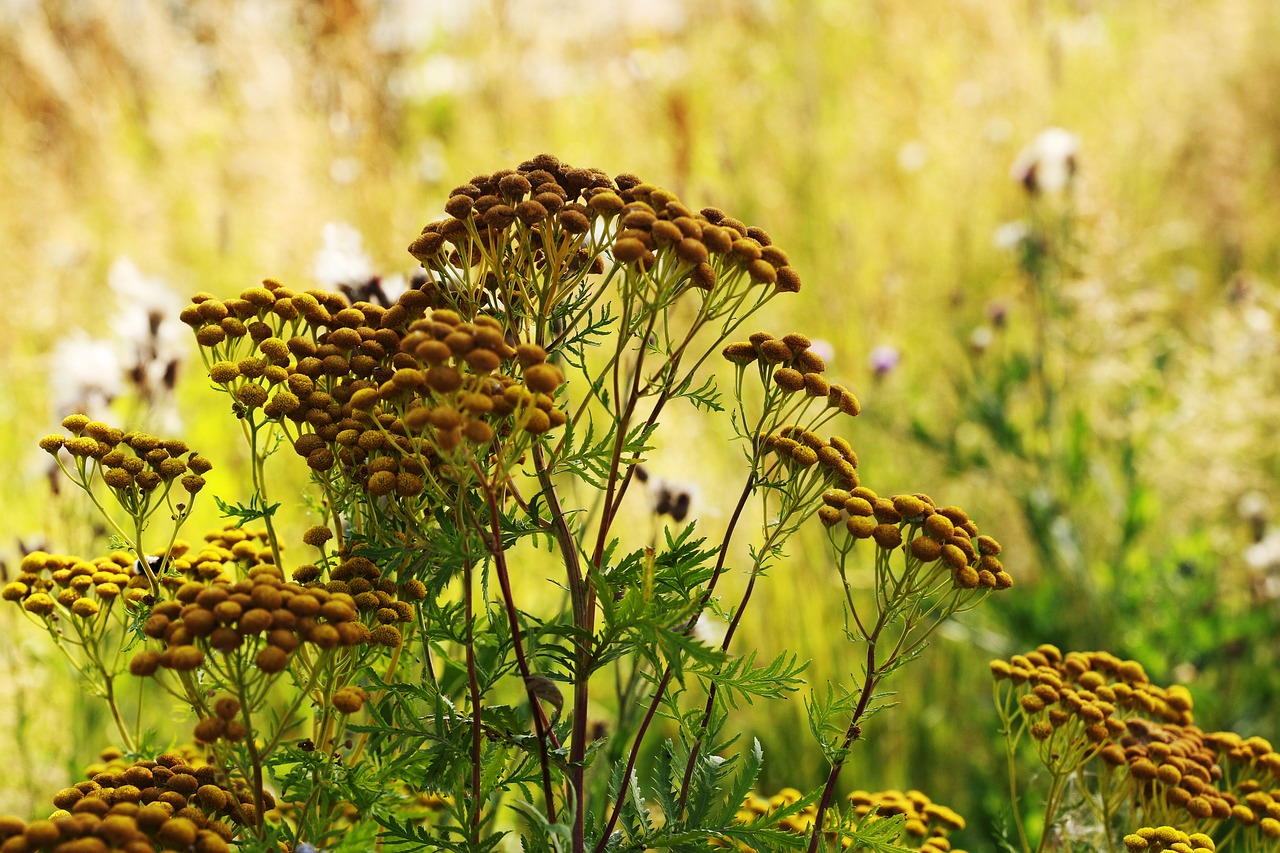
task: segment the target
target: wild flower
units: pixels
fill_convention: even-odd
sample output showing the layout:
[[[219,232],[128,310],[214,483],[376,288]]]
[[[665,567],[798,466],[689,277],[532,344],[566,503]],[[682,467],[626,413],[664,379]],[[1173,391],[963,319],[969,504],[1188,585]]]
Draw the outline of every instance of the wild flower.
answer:
[[[125,390],[124,371],[121,367],[116,348],[109,341],[94,339],[83,333],[74,333],[58,341],[49,359],[49,375],[54,412],[58,419],[77,412],[86,413],[95,419],[110,419],[110,406]]]
[[[116,294],[118,307],[112,327],[114,338],[121,352],[120,364],[134,390],[138,403],[168,427],[177,428],[177,414],[174,408],[173,393],[182,364],[188,356],[190,344],[186,331],[175,318],[182,302],[162,279],[146,276],[129,258],[121,257],[114,262],[108,273],[108,284]]]
[[[124,669],[190,710],[191,735],[211,771],[165,759],[93,778],[116,793],[75,800],[133,840],[185,848],[214,836],[249,851],[319,849],[357,831],[384,844],[483,850],[514,830],[534,849],[607,850],[717,842],[768,843],[783,821],[815,848],[884,844],[902,834],[922,851],[948,849],[940,827],[963,824],[952,812],[908,795],[914,813],[847,821],[834,795],[852,745],[883,696],[883,685],[945,619],[1012,585],[996,544],[961,510],[913,493],[883,498],[861,484],[858,455],[839,431],[862,407],[854,391],[829,377],[823,349],[801,332],[737,334],[754,311],[802,289],[800,276],[767,232],[711,207],[696,210],[637,176],[577,168],[546,154],[460,185],[408,248],[424,269],[393,301],[377,288],[352,232],[331,228],[324,272],[340,292],[295,288],[270,278],[228,299],[197,292],[178,316],[193,331],[207,375],[247,442],[250,502],[218,504],[235,523],[192,544],[176,539],[211,464],[181,441],[121,430],[78,414],[40,446],[71,455],[62,470],[96,502],[131,554],[96,560],[38,555],[3,593],[67,649],[66,623],[78,627],[71,655],[100,684],[131,754],[147,739],[120,714],[113,686]],[[846,596],[850,639],[866,654],[865,674],[848,701],[813,695],[810,724],[831,766],[817,789],[751,823],[735,817],[764,760],[758,743],[736,756],[722,733],[738,702],[784,697],[802,687],[805,664],[793,650],[761,663],[739,638],[742,617],[798,528],[816,519],[827,529]],[[725,411],[743,457],[741,494],[716,543],[702,539],[692,490],[645,475],[665,408],[681,400],[706,416]],[[317,519],[303,532],[301,561],[282,542],[266,462],[277,452],[311,476]],[[533,546],[553,553],[563,598],[551,606],[512,581]],[[646,484],[667,525],[640,544],[621,520],[627,492]],[[158,792],[178,813],[160,822],[146,793],[118,783],[146,771],[217,815]],[[850,579],[862,548],[872,551],[872,601],[863,601]],[[708,369],[719,352],[733,374],[733,399],[722,398]],[[49,831],[13,822],[6,831],[39,848]],[[723,601],[722,579],[735,570],[747,579],[737,602]],[[163,506],[174,527],[157,541],[149,527]],[[735,544],[751,537],[744,566]]]
[[[870,351],[868,358],[869,366],[876,378],[882,378],[886,376],[896,368],[901,358],[900,352],[897,348],[887,344],[881,344]]]
[[[1262,737],[1243,738],[1232,732],[1207,733],[1195,726],[1190,692],[1179,684],[1165,688],[1150,682],[1141,664],[1103,652],[1062,654],[1055,646],[1043,645],[1033,651],[990,663],[1010,760],[1014,815],[1024,850],[1031,849],[1020,813],[1016,774],[1012,772],[1019,744],[1028,737],[1049,776],[1043,835],[1036,849],[1043,850],[1064,808],[1063,796],[1071,779],[1104,836],[1124,822],[1158,827],[1123,836],[1129,850],[1199,848],[1216,849],[1204,840],[1214,835],[1240,844],[1243,849],[1264,849],[1280,831],[1280,823],[1262,823],[1280,817],[1280,803],[1272,796],[1280,771],[1280,754]]]
[[[1024,187],[1029,194],[1053,196],[1063,194],[1071,188],[1076,173],[1080,139],[1075,134],[1058,127],[1050,127],[1040,132],[1033,141],[1020,151],[1010,169],[1010,178]]]
[[[316,252],[313,262],[312,278],[325,289],[335,291],[342,287],[358,287],[374,277],[375,273],[372,262],[363,249],[363,240],[360,232],[347,223],[327,223],[322,230],[323,247]]]

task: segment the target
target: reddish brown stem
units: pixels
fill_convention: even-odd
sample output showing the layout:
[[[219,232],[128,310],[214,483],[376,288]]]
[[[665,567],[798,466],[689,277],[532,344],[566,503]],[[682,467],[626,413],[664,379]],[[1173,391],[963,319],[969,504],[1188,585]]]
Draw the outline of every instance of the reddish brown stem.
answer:
[[[816,853],[822,836],[825,813],[833,801],[837,782],[849,750],[861,733],[859,722],[866,711],[878,680],[875,659],[876,644],[874,640],[869,640],[868,645],[865,680],[859,702],[853,714],[843,742],[827,778],[816,814],[807,853]]]

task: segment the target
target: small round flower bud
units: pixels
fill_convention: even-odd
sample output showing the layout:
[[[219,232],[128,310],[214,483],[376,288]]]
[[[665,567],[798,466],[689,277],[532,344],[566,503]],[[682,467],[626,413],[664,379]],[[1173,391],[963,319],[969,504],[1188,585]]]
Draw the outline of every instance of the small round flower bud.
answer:
[[[474,199],[468,195],[464,194],[457,194],[450,197],[446,202],[444,206],[445,212],[456,219],[466,219],[470,214],[473,207]]]
[[[734,364],[744,366],[755,361],[757,357],[756,347],[752,344],[747,342],[737,342],[729,344],[722,352],[722,355],[729,361]]]
[[[203,347],[213,347],[225,341],[227,337],[227,333],[219,326],[215,325],[206,325],[199,329],[196,334],[197,343]]]
[[[394,489],[396,484],[395,474],[388,471],[378,471],[371,475],[368,481],[367,485],[368,491],[378,497],[389,495]]]
[[[778,281],[778,273],[772,265],[762,259],[757,259],[749,262],[746,266],[747,272],[752,281],[758,284],[773,284]]]
[[[184,476],[181,480],[181,484],[186,491],[193,495],[199,492],[204,487],[205,483],[204,478],[196,474],[191,474]]]
[[[695,287],[707,291],[713,290],[717,281],[717,275],[714,267],[708,263],[704,262],[696,265],[690,275],[690,283]]]
[[[200,667],[204,661],[204,655],[199,649],[192,645],[181,645],[169,649],[169,667],[178,671],[191,671]]]
[[[976,589],[979,585],[979,578],[977,570],[967,565],[954,571],[952,575],[954,584],[959,588],[968,589]]]
[[[881,548],[885,550],[892,550],[900,546],[902,542],[901,530],[895,525],[881,524],[875,527],[872,532],[872,537]]]
[[[55,455],[62,449],[65,440],[61,435],[51,434],[42,438],[39,443],[40,448],[46,452]]]
[[[321,547],[324,543],[333,538],[333,532],[327,525],[315,525],[304,531],[303,538],[304,543],[316,547]]]
[[[806,394],[811,397],[828,397],[830,392],[830,385],[826,379],[817,373],[803,373],[803,383]]]
[[[26,611],[38,616],[46,617],[53,613],[56,607],[55,601],[48,595],[42,592],[33,594],[24,601],[23,606]]]
[[[136,654],[129,664],[129,671],[133,676],[144,677],[152,675],[159,666],[161,657],[159,652],[148,649],[144,649]]]
[[[838,509],[828,506],[823,506],[818,509],[817,514],[821,523],[826,527],[830,528],[839,523],[843,517],[842,512]]]
[[[557,221],[562,229],[569,234],[584,234],[590,229],[590,222],[587,216],[579,210],[571,208],[567,208],[560,211],[557,215]],[[617,257],[617,247],[615,243],[615,257]]]
[[[915,519],[923,515],[926,507],[925,503],[917,497],[913,495],[897,495],[892,498],[892,503],[894,508],[900,515],[903,519]]]
[[[134,479],[127,471],[121,468],[109,468],[103,474],[103,481],[112,488],[122,490],[128,489],[134,485]]]
[[[225,733],[226,721],[216,717],[201,718],[194,729],[193,733],[196,739],[205,743],[214,743]]]
[[[776,269],[775,273],[776,279],[775,290],[779,292],[792,293],[799,292],[801,285],[799,274],[792,266],[784,266]]]
[[[445,239],[441,234],[433,232],[424,232],[412,242],[408,248],[409,253],[424,264],[436,257],[444,247]]]
[[[615,193],[610,191],[595,193],[588,202],[588,207],[595,212],[604,216],[609,217],[616,215],[623,209],[625,203],[622,198]]]
[[[366,692],[358,687],[350,686],[339,689],[334,693],[331,700],[334,707],[343,714],[351,715],[360,711],[367,697]]]
[[[70,432],[77,435],[90,423],[90,419],[86,416],[82,414],[72,414],[63,419],[61,423],[64,429],[66,429]]]
[[[460,372],[454,368],[444,364],[440,364],[430,368],[425,374],[426,383],[432,390],[442,394],[452,393],[462,386],[463,378]]]
[[[564,375],[557,366],[545,362],[529,366],[524,372],[524,383],[533,393],[552,394],[564,383]]]
[[[612,249],[614,257],[619,263],[628,264],[642,259],[647,253],[646,247],[638,239],[628,237],[617,240]]]
[[[846,528],[850,535],[858,539],[863,539],[870,538],[877,525],[873,518],[862,516],[852,516],[845,521]]]
[[[677,242],[674,250],[677,257],[683,262],[694,265],[704,264],[708,258],[708,251],[704,243],[697,239],[689,237],[685,237]]]
[[[547,432],[551,427],[551,421],[547,412],[537,408],[531,408],[526,412],[523,427],[528,432],[535,435]]]
[[[86,619],[93,617],[99,612],[100,608],[99,604],[94,600],[86,598],[80,598],[75,601],[71,607],[73,614],[81,618]]]
[[[235,698],[228,696],[224,696],[215,701],[214,710],[217,716],[222,719],[228,721],[234,718],[240,712],[240,704]]]
[[[911,555],[922,563],[931,563],[940,558],[942,551],[942,544],[928,536],[918,536],[911,540],[910,547]]]
[[[817,453],[811,448],[805,445],[797,445],[790,450],[790,458],[795,462],[803,467],[808,467],[817,463],[818,459]]]
[[[402,639],[400,632],[393,627],[385,624],[373,629],[370,636],[370,642],[375,644],[393,648],[397,647],[401,645]]]
[[[198,455],[194,455],[188,459],[188,467],[195,473],[199,475],[203,475],[212,469],[213,465],[204,457]]]
[[[805,378],[800,372],[792,368],[783,368],[777,369],[773,375],[773,379],[776,384],[785,391],[789,393],[793,393],[805,389]]]
[[[282,672],[288,666],[288,654],[284,649],[274,645],[268,645],[261,649],[255,657],[255,664],[260,671],[270,674]]]

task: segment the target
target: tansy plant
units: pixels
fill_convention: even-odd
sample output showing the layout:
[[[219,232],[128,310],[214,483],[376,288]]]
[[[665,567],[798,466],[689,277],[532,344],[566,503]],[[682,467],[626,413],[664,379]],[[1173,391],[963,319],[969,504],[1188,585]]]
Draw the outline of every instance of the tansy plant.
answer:
[[[212,385],[224,394],[249,449],[250,501],[218,504],[238,523],[191,545],[168,536],[142,541],[160,506],[180,526],[207,465],[183,446],[72,417],[45,449],[71,452],[70,478],[93,495],[110,494],[128,520],[116,523],[129,554],[96,560],[33,554],[5,593],[106,687],[126,750],[56,797],[49,820],[0,822],[0,852],[39,850],[462,850],[529,849],[600,853],[651,848],[946,850],[963,819],[918,791],[837,796],[841,774],[893,671],[916,655],[940,621],[1011,585],[996,544],[958,507],[939,506],[922,493],[881,496],[860,484],[857,455],[841,433],[860,409],[853,392],[825,377],[826,366],[804,335],[738,332],[764,304],[800,291],[800,276],[766,233],[711,207],[696,211],[639,178],[571,167],[545,155],[459,186],[409,249],[425,268],[420,283],[386,306],[267,281],[228,300],[199,292],[180,316],[193,330]],[[754,792],[763,750],[740,740],[733,714],[744,702],[780,699],[802,687],[804,664],[793,651],[762,662],[740,635],[742,615],[801,524],[826,528],[847,600],[846,632],[861,666],[850,683],[811,691],[811,730],[830,763],[827,777],[765,799]],[[643,488],[641,462],[661,440],[663,416],[674,402],[727,421],[740,447],[742,484],[725,522],[700,530],[679,498],[664,536],[638,545],[627,541],[628,495]],[[117,710],[112,691],[120,646],[129,647],[127,670],[190,709],[192,746],[162,753]],[[317,523],[302,533],[303,560],[286,560],[275,511],[294,497],[272,488],[265,461],[280,449],[310,470]],[[722,639],[709,644],[697,627],[708,615],[728,623]],[[722,403],[712,365],[734,372],[732,403]],[[721,581],[731,573],[744,578],[739,598],[726,601]],[[529,575],[549,561],[555,568],[545,586]]]
[[[1064,654],[1052,645],[991,663],[996,703],[1006,740],[1013,811],[1020,848],[1028,853],[1033,849],[1024,821],[1017,762],[1022,753],[1032,753],[1042,768],[1042,828],[1034,850],[1159,851],[1247,851],[1251,853],[1280,850],[1280,756],[1263,737],[1243,738],[1232,732],[1205,732],[1195,725],[1191,694],[1179,684],[1165,688],[1150,681],[1140,663],[1102,652]]]

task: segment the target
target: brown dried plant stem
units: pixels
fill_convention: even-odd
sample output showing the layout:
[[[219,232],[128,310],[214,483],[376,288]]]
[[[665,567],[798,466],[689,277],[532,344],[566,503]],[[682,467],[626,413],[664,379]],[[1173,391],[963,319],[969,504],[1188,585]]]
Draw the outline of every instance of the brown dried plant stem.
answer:
[[[627,793],[630,779],[633,773],[646,734],[664,697],[674,669],[668,664],[664,670],[641,723],[636,732],[613,807],[594,853],[602,853],[618,821]],[[756,480],[754,470],[748,478],[730,519],[719,550],[719,556],[707,587],[702,596],[697,609],[685,630],[686,634],[692,633],[702,613],[708,605],[723,571],[726,556],[735,530],[747,503],[754,490]]]
[[[764,559],[774,545],[775,539],[784,534],[786,530],[784,519],[780,519],[760,550],[760,559],[756,560],[749,574],[748,582],[742,597],[726,630],[725,636],[721,643],[721,652],[727,652],[739,626],[743,615],[752,597],[756,582],[762,568]],[[694,770],[713,712],[718,693],[717,685],[713,683],[709,687],[703,716],[699,725],[698,734],[690,753],[683,776],[680,802],[681,810],[685,808]],[[747,482],[751,485],[755,480],[754,475]]]
[[[548,822],[555,823],[556,813],[550,770],[550,761],[547,744],[549,736],[558,750],[560,744],[533,688],[532,673],[524,648],[524,642],[517,609],[510,581],[510,575],[501,538],[501,523],[497,500],[494,490],[481,474],[477,465],[476,470],[489,513],[491,540],[488,545],[498,576],[518,667],[525,687],[532,714],[539,746],[539,758]]]
[[[585,804],[585,755],[587,732],[588,683],[592,657],[590,638],[594,629],[594,585],[582,573],[577,543],[564,515],[542,445],[536,441],[532,444],[535,469],[546,499],[555,535],[565,564],[575,628],[581,633],[574,677],[574,704],[569,759],[569,782],[574,803],[574,819],[572,835],[574,853],[583,853],[585,846],[584,808]]]
[[[833,801],[837,782],[852,744],[861,734],[859,722],[866,711],[879,680],[876,659],[876,642],[886,623],[883,612],[873,632],[868,638],[868,645],[865,666],[866,673],[860,697],[840,748],[829,772],[815,816],[807,853],[816,853],[822,837],[825,813]]]

